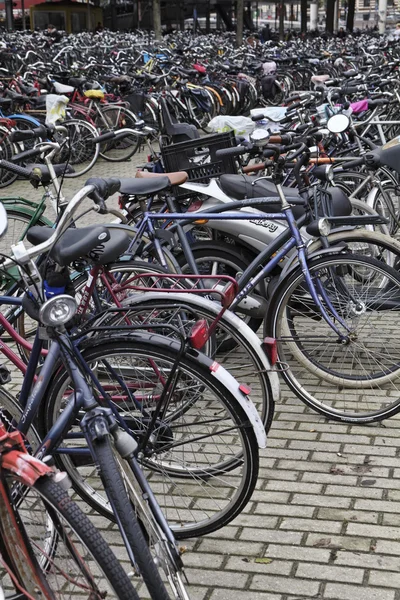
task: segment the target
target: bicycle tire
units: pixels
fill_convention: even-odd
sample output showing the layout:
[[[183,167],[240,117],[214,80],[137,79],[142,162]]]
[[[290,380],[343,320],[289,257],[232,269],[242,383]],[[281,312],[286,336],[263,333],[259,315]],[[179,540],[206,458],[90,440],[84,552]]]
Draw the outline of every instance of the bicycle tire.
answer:
[[[69,599],[72,587],[77,587],[81,595],[87,593],[88,600],[97,596],[98,586],[95,582],[96,575],[92,574],[89,565],[89,553],[96,566],[96,571],[100,567],[103,576],[111,586],[114,593],[111,597],[107,588],[107,597],[122,600],[138,600],[139,598],[128,576],[106,542],[89,519],[71,499],[66,491],[52,479],[46,476],[38,479],[30,490],[36,492],[44,502],[46,509],[52,513],[58,533],[58,545],[63,547],[62,556],[59,560],[63,566],[62,570],[56,563],[55,569],[52,568],[59,552],[59,547],[53,557],[49,557],[46,569],[40,569],[37,557],[42,550],[36,538],[31,544],[29,534],[20,515],[20,526],[24,528],[20,532],[28,541],[26,546],[30,557],[30,563],[41,571],[36,576],[45,580],[45,587],[51,590],[53,597],[61,600],[64,596],[63,589]],[[82,582],[69,574],[72,564],[82,573],[86,588],[82,586]],[[85,558],[81,557],[75,541],[71,542],[71,533],[75,535],[85,550]],[[14,474],[5,473],[9,482],[13,481],[18,485],[23,484],[25,490],[29,489],[24,481],[17,483]],[[78,554],[82,561],[82,567],[79,567],[74,554]],[[72,530],[67,533],[62,521]],[[17,551],[19,542],[13,542]],[[33,581],[26,581],[25,585],[31,585]],[[66,579],[62,579],[61,574],[66,574]],[[64,543],[63,534],[67,541]]]
[[[93,140],[100,134],[95,127],[85,120],[84,119],[69,119],[61,123],[68,131],[69,143],[63,147],[57,156],[57,162],[61,164],[67,163],[74,169],[74,173],[65,173],[64,178],[76,178],[87,173],[93,167],[97,160],[99,155],[99,144],[95,144]]]
[[[135,129],[137,120],[136,116],[123,105],[116,105],[110,104],[101,108],[101,113],[107,122],[108,130],[100,115],[96,115],[95,122],[102,134],[108,131],[117,131],[123,128],[128,128]],[[112,141],[101,144],[100,151],[100,156],[108,162],[119,162],[129,160],[138,150],[140,143],[140,136],[131,134],[118,141]],[[117,156],[112,155],[113,152],[117,152]],[[115,115],[114,117],[110,114],[114,111]]]
[[[6,202],[5,207],[7,215],[7,232],[1,237],[0,246],[0,252],[9,256],[11,246],[26,237],[26,232],[33,221],[32,214],[13,208],[8,208]],[[43,218],[40,218],[34,221],[34,225],[48,226],[49,224],[47,220]],[[25,246],[29,247],[28,242]]]
[[[390,334],[393,330],[400,298],[400,278],[398,272],[373,258],[344,254],[310,260],[309,267],[312,276],[326,278],[325,292],[341,318],[348,322],[353,319],[348,342],[344,345],[338,343],[338,337],[322,318],[308,294],[304,276],[300,269],[293,270],[275,289],[266,319],[264,332],[278,339],[279,359],[289,367],[282,370],[282,375],[291,390],[308,406],[327,417],[345,422],[358,423],[374,422],[390,417],[400,411],[400,361],[396,360],[398,344],[391,342]],[[368,297],[364,291],[363,301],[357,286],[360,269],[364,269],[370,280],[373,272],[386,279],[387,285],[384,291],[381,287],[373,288],[366,277]],[[338,289],[330,274],[334,268],[339,279],[346,277],[346,289]],[[389,367],[380,365],[392,348],[395,363]],[[371,330],[371,314],[377,314],[379,323],[377,332]],[[371,364],[372,373],[368,372],[368,359]],[[386,302],[387,310],[379,309]],[[352,265],[356,265],[359,270],[354,272]],[[334,353],[329,354],[331,347]]]
[[[150,485],[156,484],[155,495],[177,539],[207,534],[224,526],[242,511],[250,498],[256,484],[259,464],[259,450],[255,434],[243,409],[232,394],[216,377],[210,369],[215,362],[201,354],[201,364],[196,356],[186,354],[180,359],[179,368],[180,386],[176,388],[173,402],[191,407],[174,421],[159,425],[153,444],[153,455],[142,460],[141,464],[149,478]],[[88,364],[96,365],[98,378],[102,373],[99,368],[100,360],[111,362],[113,356],[122,357],[121,364],[129,365],[132,374],[130,381],[125,374],[125,385],[135,386],[134,369],[136,362],[141,382],[149,361],[155,361],[158,370],[165,375],[176,359],[176,340],[152,334],[137,333],[126,338],[118,337],[111,341],[96,339],[82,353]],[[82,473],[67,455],[59,455],[58,462],[63,469],[68,471],[78,494],[100,513],[111,517],[110,509],[102,496],[86,478],[86,470]],[[63,406],[69,383],[68,375],[60,370],[56,373],[49,388],[41,420],[47,430],[52,426]],[[129,421],[128,426],[137,428],[137,412],[132,404],[123,400],[119,383],[107,376],[104,368],[106,385],[113,386],[119,409]],[[197,441],[199,429],[203,432],[201,448]],[[196,484],[197,496],[192,498],[192,483]],[[215,422],[209,423],[210,414],[215,414]],[[150,394],[146,400],[149,407],[153,401]],[[174,483],[174,491],[170,493],[171,479]],[[115,358],[112,367],[116,371]],[[149,390],[153,384],[149,378]]]
[[[105,437],[100,440],[93,440],[93,445],[97,462],[100,468],[101,476],[105,489],[113,504],[139,569],[152,600],[170,600],[170,597],[160,575],[158,568],[155,563],[136,516],[129,498],[121,472],[113,453],[109,437]]]

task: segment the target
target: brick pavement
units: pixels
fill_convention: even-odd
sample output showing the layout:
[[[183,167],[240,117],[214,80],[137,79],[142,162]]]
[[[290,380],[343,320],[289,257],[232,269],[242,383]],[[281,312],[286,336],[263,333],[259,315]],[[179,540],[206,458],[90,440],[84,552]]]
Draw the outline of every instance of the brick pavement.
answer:
[[[306,598],[322,598],[328,600],[400,600],[400,481],[399,418],[394,418],[380,425],[362,426],[349,426],[327,421],[309,410],[284,387],[270,433],[268,448],[262,451],[259,483],[252,499],[243,514],[227,527],[207,537],[186,542],[187,550],[184,556],[192,599],[199,600],[296,600]],[[99,162],[89,176],[121,175],[128,176],[134,172],[133,165],[140,163],[143,157],[134,157],[131,163],[115,164]],[[93,517],[121,559],[125,560],[119,538],[111,524],[99,516]],[[39,194],[24,183],[18,182],[0,193],[4,195],[14,192],[35,199]],[[68,180],[64,188],[68,193],[79,188],[81,180]]]

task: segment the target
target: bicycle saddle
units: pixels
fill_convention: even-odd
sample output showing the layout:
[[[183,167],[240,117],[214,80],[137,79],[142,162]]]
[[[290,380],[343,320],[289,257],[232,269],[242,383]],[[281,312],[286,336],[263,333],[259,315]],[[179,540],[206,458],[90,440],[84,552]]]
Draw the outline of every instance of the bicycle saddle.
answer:
[[[74,87],[60,83],[54,80],[53,85],[53,86],[57,94],[66,94],[73,93],[74,91]]]
[[[147,178],[120,178],[121,183],[120,188],[120,193],[127,195],[147,196],[161,191],[171,186],[170,181],[166,175],[164,176],[146,179]]]
[[[52,248],[50,255],[59,265],[66,266],[75,260],[86,258],[92,263],[100,265],[104,265],[114,261],[127,249],[130,243],[130,239],[125,232],[117,229],[110,230],[106,227],[101,225],[94,226],[76,229],[68,229],[60,238]],[[49,239],[54,232],[53,228],[41,226],[33,226],[28,231],[27,236],[27,240],[35,246]]]
[[[136,178],[143,179],[148,179],[163,178],[168,177],[171,186],[180,185],[186,182],[188,178],[188,174],[184,171],[173,172],[163,173],[155,173],[144,171],[136,171]]]
[[[263,179],[252,185],[257,178],[244,175],[222,175],[219,180],[220,186],[225,193],[235,199],[242,200],[247,198],[270,197],[277,197],[277,193],[275,185],[270,181]],[[337,187],[330,187],[326,190],[330,195],[331,199],[330,204],[331,212],[331,216],[347,216],[351,214],[352,210],[351,202],[343,191]],[[289,203],[291,198],[298,200],[302,199],[295,188],[283,187],[283,191]],[[281,212],[280,204],[270,204],[266,203],[260,206],[260,210],[273,213]],[[296,219],[300,218],[305,212],[305,206],[293,206],[292,209]]]
[[[271,182],[263,179],[252,185],[257,178],[244,175],[239,175],[227,174],[220,177],[219,181],[221,189],[229,196],[235,199],[240,200],[265,197],[277,198],[278,196],[275,185]],[[278,204],[269,204],[266,200],[266,203],[257,207],[261,210],[272,213],[281,212],[281,206]],[[291,197],[296,199],[297,201],[302,199],[294,188],[283,187],[284,194],[289,202]],[[293,206],[293,212],[296,219],[300,218],[305,212],[305,206]]]
[[[84,84],[86,83],[87,79],[82,77],[73,77],[68,79],[68,85],[75,87],[73,88],[78,88]]]

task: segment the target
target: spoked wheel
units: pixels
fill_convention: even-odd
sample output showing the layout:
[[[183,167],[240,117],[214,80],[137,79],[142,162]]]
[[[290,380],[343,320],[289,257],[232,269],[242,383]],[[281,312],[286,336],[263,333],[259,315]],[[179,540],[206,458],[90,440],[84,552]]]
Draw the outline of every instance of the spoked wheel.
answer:
[[[398,333],[400,322],[400,278],[398,272],[373,258],[344,254],[316,260],[310,267],[312,278],[320,294],[321,301],[342,334],[342,338],[329,326],[312,300],[303,274],[297,269],[276,288],[266,320],[265,332],[278,339],[279,359],[290,367],[282,372],[283,377],[294,393],[310,407],[330,418],[350,422],[371,422],[390,417],[400,411],[400,347]]]
[[[137,119],[133,113],[121,105],[107,105],[101,109],[101,115],[97,115],[96,120],[96,124],[102,133],[107,133],[107,131],[117,131],[124,128],[130,128],[135,129]],[[118,140],[111,140],[101,144],[100,153],[101,157],[111,162],[117,162],[127,160],[133,156],[138,149],[140,141],[140,137],[135,133]]]
[[[74,169],[74,173],[65,173],[64,177],[71,178],[78,177],[88,172],[96,162],[99,155],[99,145],[94,143],[94,140],[99,134],[95,127],[88,122],[81,119],[71,119],[61,124],[68,130],[68,142],[57,155],[57,160],[60,164],[67,163]]]
[[[30,598],[47,598],[57,600],[76,598],[91,600],[100,600],[105,597],[116,600],[134,600],[139,598],[122,566],[95,527],[61,487],[48,477],[40,477],[32,487],[26,486],[13,475],[2,471],[2,499],[7,493],[9,503],[13,506],[14,512],[7,511],[4,502],[0,500],[1,522],[0,527],[4,544],[8,557],[16,566],[20,580],[19,587],[16,588],[2,557],[0,564],[0,583],[7,598],[15,598],[15,592],[27,591]],[[43,519],[47,514],[56,533],[54,549],[50,552],[45,538],[41,540],[38,534],[43,527]],[[18,502],[19,496],[23,496],[23,503]],[[29,511],[27,504],[29,499]]]
[[[161,507],[176,536],[181,538],[202,535],[218,529],[232,520],[242,510],[251,496],[257,479],[258,465],[258,449],[254,431],[237,400],[209,369],[213,361],[203,356],[200,362],[186,353],[179,361],[166,415],[157,425],[141,459],[142,467]],[[85,359],[139,441],[146,431],[153,411],[172,369],[176,367],[176,342],[160,336],[141,334],[139,338],[121,339],[102,343],[98,340],[84,352]],[[111,518],[110,507],[94,466],[87,455],[82,465],[77,464],[77,460],[62,453],[59,458],[61,467],[68,471],[77,491],[90,505]],[[46,429],[50,428],[70,396],[70,380],[65,371],[60,371],[54,379],[43,416]],[[64,441],[66,447],[79,445],[79,424],[75,423],[70,432],[78,435]]]

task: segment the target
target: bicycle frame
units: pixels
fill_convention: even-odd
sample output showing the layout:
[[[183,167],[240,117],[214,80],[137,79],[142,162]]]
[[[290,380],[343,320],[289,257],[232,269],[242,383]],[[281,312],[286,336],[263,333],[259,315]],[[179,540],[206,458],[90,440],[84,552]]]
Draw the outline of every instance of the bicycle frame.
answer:
[[[304,272],[307,285],[312,298],[325,321],[338,336],[340,341],[346,340],[346,336],[342,334],[336,324],[329,315],[320,299],[321,295],[335,319],[346,331],[350,331],[347,326],[337,312],[319,283],[317,291],[308,267],[306,249],[297,224],[290,206],[284,206],[281,213],[261,213],[256,217],[264,220],[285,220],[288,224],[289,239],[282,245],[282,240],[287,239],[286,232],[277,237],[273,245],[275,253],[272,257],[270,246],[255,259],[243,274],[239,281],[239,292],[231,306],[232,311],[264,279],[268,276],[286,255],[290,251],[296,248],[301,268]],[[154,230],[151,221],[156,220],[168,221],[164,224],[165,229],[175,221],[220,220],[230,219],[235,220],[249,220],[254,219],[254,213],[243,213],[239,211],[234,213],[226,212],[230,209],[234,208],[238,209],[265,203],[281,203],[281,198],[263,198],[223,205],[218,207],[218,212],[197,212],[195,216],[189,213],[153,213],[145,212],[132,246],[147,228],[152,234]],[[253,276],[254,270],[258,268],[265,254],[269,255],[269,262],[260,270],[257,275]]]

